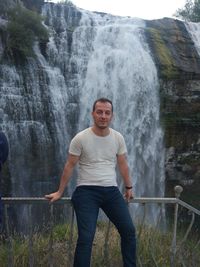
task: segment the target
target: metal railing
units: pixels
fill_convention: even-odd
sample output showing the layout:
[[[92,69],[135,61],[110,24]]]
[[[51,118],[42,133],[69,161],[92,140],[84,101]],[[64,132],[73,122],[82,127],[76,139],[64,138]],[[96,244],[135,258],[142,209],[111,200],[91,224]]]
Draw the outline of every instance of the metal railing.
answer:
[[[139,267],[145,266],[154,267],[164,267],[168,266],[173,267],[177,267],[181,266],[186,267],[200,266],[200,240],[200,229],[198,229],[199,225],[197,224],[197,228],[194,232],[195,218],[200,219],[200,211],[188,204],[180,200],[180,195],[182,191],[182,187],[176,185],[175,190],[175,198],[135,198],[129,203],[130,209],[133,204],[137,204],[143,206],[143,213],[139,223],[136,224],[137,232],[138,248],[142,245],[140,241],[145,234],[146,247],[148,247],[149,253],[151,259],[146,259],[145,263],[142,255],[141,255],[143,248],[138,249],[137,261]],[[37,204],[39,205],[46,204],[50,212],[50,215],[48,227],[48,238],[46,254],[47,261],[44,266],[57,267],[56,259],[54,258],[55,242],[53,235],[54,221],[54,207],[59,204],[67,205],[71,207],[70,219],[68,225],[69,234],[64,246],[67,245],[66,251],[67,257],[65,265],[61,266],[70,267],[72,263],[73,250],[76,227],[74,213],[70,198],[63,198],[52,205],[47,205],[48,201],[44,198],[25,198],[16,197],[14,198],[1,198],[4,204],[5,238],[2,238],[0,246],[0,266],[4,267],[1,262],[1,246],[6,247],[6,252],[2,255],[6,256],[7,266],[11,267],[20,266],[35,266],[35,255],[33,243],[35,242],[34,237],[34,228],[30,223],[28,237],[26,237],[28,252],[28,259],[25,264],[17,265],[14,259],[14,234],[12,230],[12,226],[9,221],[9,216],[8,211],[10,206],[15,205],[28,205],[28,216],[31,216],[31,206]],[[157,259],[157,253],[155,250],[155,240],[151,240],[157,236],[157,230],[164,235],[171,230],[170,236],[171,240],[168,244],[169,256],[169,264],[162,263],[161,259]],[[109,258],[109,246],[110,238],[112,235],[112,226],[109,221],[106,225],[106,230],[104,235],[103,258],[104,256],[103,265],[91,265],[94,266],[111,267],[112,265]],[[156,225],[149,227],[151,234],[149,237],[148,231],[145,232],[148,227],[146,224],[147,213],[149,204],[158,205],[160,211],[157,217]],[[163,206],[167,204],[173,206],[174,211],[170,226],[165,229],[161,229],[161,221],[163,214]],[[189,211],[190,220],[185,227],[180,227],[180,222],[184,223],[184,220],[179,219],[180,215],[179,212],[184,209],[188,213]],[[185,246],[190,240],[189,235],[195,236],[193,244],[192,253],[185,250]],[[190,264],[188,266],[188,257],[191,257]],[[161,247],[165,248],[161,240]],[[117,267],[120,267],[122,263],[118,263]],[[180,235],[180,230],[183,233]]]

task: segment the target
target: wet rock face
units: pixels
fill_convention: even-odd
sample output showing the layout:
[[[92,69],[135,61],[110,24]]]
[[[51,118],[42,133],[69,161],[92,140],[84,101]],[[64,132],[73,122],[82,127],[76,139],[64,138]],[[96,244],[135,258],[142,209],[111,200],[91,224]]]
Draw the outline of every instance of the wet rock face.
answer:
[[[199,114],[200,106],[199,98],[200,88],[200,81],[194,81],[190,80],[182,82],[181,80],[170,82],[162,82],[161,103],[161,114],[165,131],[166,162],[166,195],[173,191],[174,184],[181,184],[184,188],[182,195],[183,199],[199,208],[200,204],[198,198],[200,187],[200,136],[199,132],[200,122],[200,112]]]
[[[181,184],[184,189],[181,198],[199,208],[200,208],[200,202],[198,198],[200,187],[200,136],[199,132],[200,124],[200,61],[198,53],[187,29],[183,22],[176,20],[165,18],[161,20],[147,21],[147,37],[154,59],[156,63],[160,80],[161,117],[163,126],[165,130],[165,136],[166,158],[165,162],[166,170],[166,195],[174,196],[173,188],[177,184]]]
[[[200,80],[190,80],[186,81],[180,80],[169,82],[163,82],[161,102],[162,100],[162,115],[165,122],[165,129],[166,159],[166,193],[168,194],[173,188],[174,184],[181,184],[184,189],[182,197],[186,202],[190,203],[199,208],[200,204],[198,198],[200,187],[200,168],[199,164],[200,160],[200,137],[199,133],[200,119],[199,113],[200,107],[199,97],[200,93]]]
[[[200,59],[195,47],[194,43],[191,38],[186,28],[185,24],[181,21],[168,18],[164,18],[159,20],[147,21],[147,38],[151,48],[158,70],[159,76],[163,79],[171,80],[172,79],[200,79]]]

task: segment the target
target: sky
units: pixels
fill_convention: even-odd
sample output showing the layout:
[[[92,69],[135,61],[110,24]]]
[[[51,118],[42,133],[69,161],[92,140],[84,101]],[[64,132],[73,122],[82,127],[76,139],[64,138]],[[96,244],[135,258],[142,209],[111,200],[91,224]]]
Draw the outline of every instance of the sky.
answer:
[[[99,11],[115,15],[126,16],[136,17],[144,19],[157,19],[165,17],[172,17],[178,8],[183,8],[187,0],[71,0],[76,6],[87,10],[94,11]],[[53,2],[58,2],[63,0],[50,0]]]

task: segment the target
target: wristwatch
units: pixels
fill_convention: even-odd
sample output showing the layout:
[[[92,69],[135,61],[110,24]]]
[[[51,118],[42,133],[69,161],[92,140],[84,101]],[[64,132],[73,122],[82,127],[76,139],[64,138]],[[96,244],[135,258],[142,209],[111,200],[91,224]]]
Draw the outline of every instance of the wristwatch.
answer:
[[[133,188],[133,186],[126,186],[124,187],[128,190]]]

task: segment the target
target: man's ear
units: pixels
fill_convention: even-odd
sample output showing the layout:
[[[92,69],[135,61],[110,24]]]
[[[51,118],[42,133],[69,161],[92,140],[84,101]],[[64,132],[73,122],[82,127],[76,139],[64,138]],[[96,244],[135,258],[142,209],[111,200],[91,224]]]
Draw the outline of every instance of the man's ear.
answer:
[[[113,112],[110,122],[112,123],[115,119],[114,113]]]

